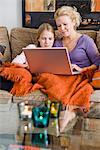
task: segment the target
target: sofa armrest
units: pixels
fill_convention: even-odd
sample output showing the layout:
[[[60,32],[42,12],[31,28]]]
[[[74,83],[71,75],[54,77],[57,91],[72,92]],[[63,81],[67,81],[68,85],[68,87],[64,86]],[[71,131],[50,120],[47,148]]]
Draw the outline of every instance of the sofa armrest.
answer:
[[[12,54],[12,58],[13,60],[16,56],[17,55],[21,53],[22,52],[22,48],[25,47],[30,44],[36,44],[36,40],[37,42],[36,37],[37,33],[37,29],[23,28],[14,28],[11,30],[10,37],[11,48]]]
[[[6,27],[0,27],[0,44],[6,46],[5,53],[4,54],[3,61],[11,61],[11,54],[10,47],[9,38],[8,31]]]

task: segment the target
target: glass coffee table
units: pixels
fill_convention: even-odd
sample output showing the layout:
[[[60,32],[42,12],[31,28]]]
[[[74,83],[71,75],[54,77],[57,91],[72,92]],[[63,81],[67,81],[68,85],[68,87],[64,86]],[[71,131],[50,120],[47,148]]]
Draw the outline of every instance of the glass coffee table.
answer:
[[[59,120],[56,118],[50,119],[49,126],[45,128],[37,128],[33,126],[33,123],[31,119],[27,120],[21,120],[19,117],[19,113],[18,109],[17,104],[12,104],[12,108],[8,109],[10,110],[5,113],[6,112],[0,112],[0,117],[2,117],[2,121],[0,118],[0,150],[87,150],[85,149],[92,150],[100,150],[100,119],[92,119],[79,117],[74,127],[71,129],[62,134],[60,134],[59,129]]]

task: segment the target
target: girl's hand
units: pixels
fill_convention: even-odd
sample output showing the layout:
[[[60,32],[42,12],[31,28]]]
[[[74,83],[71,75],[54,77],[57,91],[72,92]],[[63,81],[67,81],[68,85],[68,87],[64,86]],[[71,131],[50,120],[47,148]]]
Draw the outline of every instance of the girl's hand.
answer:
[[[15,63],[16,64],[20,67],[27,68],[28,69],[29,68],[27,64],[23,64]]]
[[[29,69],[29,66],[26,64],[20,64],[21,67]]]

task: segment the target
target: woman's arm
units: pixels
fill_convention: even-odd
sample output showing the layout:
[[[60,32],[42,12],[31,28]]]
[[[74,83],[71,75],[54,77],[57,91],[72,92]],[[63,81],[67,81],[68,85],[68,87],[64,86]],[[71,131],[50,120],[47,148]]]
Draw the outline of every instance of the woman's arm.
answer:
[[[88,67],[80,68],[80,67],[76,65],[71,65],[74,67],[72,68],[80,72],[80,74],[81,74],[87,78],[87,80],[88,78],[90,82],[92,78],[94,73],[97,68],[98,67],[94,64]]]
[[[88,67],[85,67],[81,69],[81,73],[83,73],[89,70],[96,70],[97,68],[98,67],[94,64]]]
[[[99,52],[97,47],[93,39],[88,36],[87,37],[85,41],[86,44],[85,51],[88,58],[91,63],[92,69],[96,68],[94,67],[97,66],[97,69],[99,67],[100,63],[100,52]],[[92,65],[93,65],[93,66],[92,67]]]

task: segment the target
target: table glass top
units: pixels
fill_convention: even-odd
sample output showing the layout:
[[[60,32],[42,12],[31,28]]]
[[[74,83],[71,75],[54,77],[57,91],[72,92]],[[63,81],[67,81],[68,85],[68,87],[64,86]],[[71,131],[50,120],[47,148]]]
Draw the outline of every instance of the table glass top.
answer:
[[[19,114],[19,110],[17,105],[15,104],[16,105],[12,105],[10,109],[6,111],[1,111],[0,114],[0,150],[24,150],[22,149],[29,150],[35,150],[44,149],[56,150],[59,146],[59,150],[63,150],[67,148],[69,150],[73,150],[73,148],[76,148],[77,150],[81,150],[88,147],[92,149],[99,150],[100,148],[100,119],[78,117],[75,126],[66,131],[67,132],[61,133],[59,131],[59,118],[50,118],[48,127],[41,127],[43,128],[34,127],[34,123],[32,119],[30,117],[26,119],[27,118],[22,119]]]

